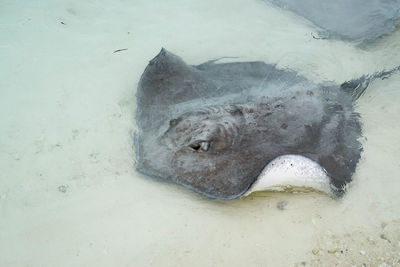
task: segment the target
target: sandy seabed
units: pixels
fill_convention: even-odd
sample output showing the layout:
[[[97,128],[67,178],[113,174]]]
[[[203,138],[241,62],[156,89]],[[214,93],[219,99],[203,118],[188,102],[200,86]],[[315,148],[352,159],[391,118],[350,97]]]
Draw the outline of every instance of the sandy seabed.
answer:
[[[132,145],[132,134],[135,130],[135,92],[140,76],[148,62],[163,47],[180,56],[190,65],[225,56],[237,57],[234,61],[260,60],[293,69],[315,82],[329,80],[339,83],[366,74],[394,67],[400,63],[400,35],[398,31],[367,46],[332,40],[320,40],[312,37],[318,30],[302,19],[258,0],[146,1],[67,0],[17,1],[3,0],[0,4],[0,115],[0,266],[352,266],[400,266],[400,73],[374,82],[358,102],[356,110],[362,114],[364,131],[362,159],[346,196],[339,201],[320,194],[257,193],[235,201],[211,201],[181,187],[139,174],[134,169],[135,152]],[[117,49],[128,49],[114,53]]]

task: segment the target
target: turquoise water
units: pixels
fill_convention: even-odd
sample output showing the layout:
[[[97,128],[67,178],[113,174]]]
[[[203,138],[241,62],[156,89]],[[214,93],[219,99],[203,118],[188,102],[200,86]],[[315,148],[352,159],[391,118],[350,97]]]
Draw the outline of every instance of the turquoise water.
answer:
[[[399,119],[400,73],[373,83],[357,104],[357,111],[363,115],[364,153],[347,195],[340,201],[315,193],[303,194],[261,193],[230,202],[209,201],[183,188],[138,174],[133,168],[135,155],[132,145],[132,134],[135,130],[135,92],[140,76],[148,62],[163,47],[181,56],[190,64],[198,64],[219,57],[239,57],[225,60],[242,61],[260,60],[295,70],[315,82],[332,81],[339,83],[366,74],[392,68],[400,64],[400,35],[398,31],[371,44],[360,46],[351,42],[312,38],[318,31],[305,20],[262,1],[124,1],[3,1],[0,5],[0,86],[2,93],[0,100],[0,219],[0,266],[257,266],[324,265],[331,266],[398,264],[400,248],[400,198],[398,193],[400,164]]]

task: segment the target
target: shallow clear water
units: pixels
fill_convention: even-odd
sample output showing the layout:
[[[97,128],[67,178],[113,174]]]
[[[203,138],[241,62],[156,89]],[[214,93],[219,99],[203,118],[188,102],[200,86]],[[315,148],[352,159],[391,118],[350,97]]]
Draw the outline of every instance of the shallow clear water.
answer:
[[[316,193],[301,194],[260,193],[241,199],[223,202],[207,200],[181,187],[144,176],[134,171],[134,153],[131,136],[135,128],[135,92],[139,78],[148,62],[163,47],[182,57],[190,65],[225,56],[235,56],[234,61],[260,60],[293,69],[315,82],[330,80],[339,83],[366,74],[400,65],[400,31],[396,32],[371,44],[362,46],[336,40],[318,40],[311,37],[315,29],[301,18],[261,1],[133,1],[58,1],[3,1],[0,5],[0,86],[2,93],[0,100],[0,266],[288,266],[292,265],[329,266],[399,264],[400,250],[400,178],[400,123],[400,74],[396,73],[389,78],[375,81],[358,101],[357,110],[362,116],[364,134],[362,159],[346,196],[339,201]]]

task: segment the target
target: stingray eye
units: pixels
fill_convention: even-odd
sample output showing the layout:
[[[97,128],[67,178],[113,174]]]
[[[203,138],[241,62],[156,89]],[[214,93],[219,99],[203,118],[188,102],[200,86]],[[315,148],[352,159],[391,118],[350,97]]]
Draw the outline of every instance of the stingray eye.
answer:
[[[198,141],[200,142],[196,142],[189,145],[189,148],[193,150],[194,151],[201,151],[205,152],[209,150],[210,144],[210,142],[208,141]]]
[[[171,127],[173,127],[177,125],[181,120],[179,117],[178,119],[174,119],[170,120],[169,125]]]

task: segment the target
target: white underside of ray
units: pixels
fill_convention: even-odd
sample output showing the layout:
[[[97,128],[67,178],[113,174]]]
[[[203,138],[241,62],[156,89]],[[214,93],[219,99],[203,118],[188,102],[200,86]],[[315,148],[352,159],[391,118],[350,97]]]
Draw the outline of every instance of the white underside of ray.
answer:
[[[332,196],[332,191],[329,178],[325,169],[316,162],[306,157],[299,155],[284,155],[276,158],[269,163],[263,170],[256,181],[249,189],[246,193],[245,196],[257,191],[282,191],[299,192],[316,191],[325,193]]]

